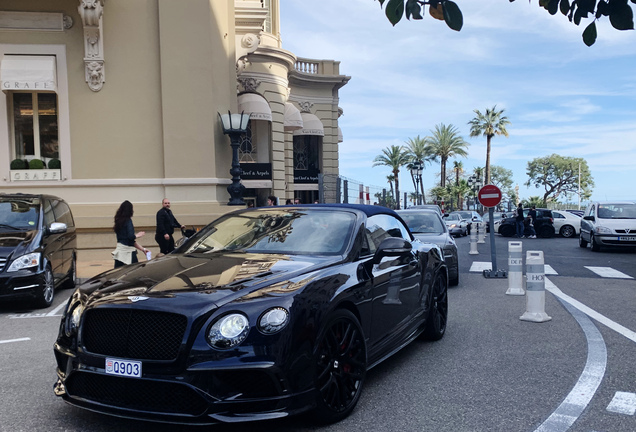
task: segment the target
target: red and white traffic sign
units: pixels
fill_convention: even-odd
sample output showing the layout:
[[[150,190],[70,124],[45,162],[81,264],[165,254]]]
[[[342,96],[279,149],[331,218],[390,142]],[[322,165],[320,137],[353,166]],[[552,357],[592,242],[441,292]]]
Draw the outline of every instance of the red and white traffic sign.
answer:
[[[478,195],[479,202],[485,207],[493,207],[497,206],[500,202],[502,198],[502,194],[500,190],[497,186],[490,184],[484,186],[479,190]]]

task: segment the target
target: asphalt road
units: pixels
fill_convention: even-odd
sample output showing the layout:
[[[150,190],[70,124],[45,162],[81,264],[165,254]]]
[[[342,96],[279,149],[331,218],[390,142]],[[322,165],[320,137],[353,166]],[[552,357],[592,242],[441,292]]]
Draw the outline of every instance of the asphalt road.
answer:
[[[205,428],[150,424],[92,413],[69,406],[53,395],[52,387],[55,380],[55,365],[52,346],[57,334],[61,306],[71,291],[60,291],[50,309],[35,311],[16,304],[0,306],[0,431],[132,431],[144,430],[293,431],[450,431],[454,432],[563,430],[593,432],[633,432],[636,428],[636,417],[629,403],[616,404],[618,396],[636,397],[636,339],[631,335],[636,329],[636,253],[632,251],[608,251],[597,253],[578,247],[577,239],[522,239],[524,251],[542,250],[549,268],[548,283],[557,288],[546,293],[545,311],[552,319],[541,324],[519,320],[526,309],[526,297],[506,295],[508,279],[485,279],[477,269],[490,261],[489,243],[479,245],[479,255],[468,255],[469,244],[466,236],[457,240],[460,251],[460,285],[449,290],[449,320],[446,336],[439,342],[415,342],[369,372],[359,404],[350,417],[334,425],[318,426],[305,416],[247,425],[223,425]],[[496,236],[498,266],[507,270],[508,239]],[[625,276],[603,277],[586,267],[611,267]],[[554,293],[569,301],[564,303]]]

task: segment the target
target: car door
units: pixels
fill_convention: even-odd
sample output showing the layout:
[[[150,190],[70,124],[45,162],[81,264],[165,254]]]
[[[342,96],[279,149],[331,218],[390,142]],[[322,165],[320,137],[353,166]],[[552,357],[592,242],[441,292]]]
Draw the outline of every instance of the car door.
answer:
[[[580,237],[589,243],[591,237],[590,233],[593,228],[593,220],[588,220],[584,217],[590,217],[594,218],[596,210],[596,205],[592,203],[589,207],[581,220],[581,230]]]
[[[67,203],[61,200],[53,200],[53,206],[56,222],[63,223],[67,226],[66,232],[60,235],[59,240],[61,242],[62,256],[62,260],[60,272],[62,276],[68,274],[71,269],[72,263],[76,248],[76,235],[74,221],[69,207]]]
[[[61,238],[62,234],[50,232],[51,224],[55,222],[55,215],[52,201],[48,199],[42,199],[43,207],[42,239],[43,254],[47,261],[49,262],[56,281],[64,276],[63,265],[63,242]]]
[[[377,344],[379,350],[399,339],[399,334],[407,329],[413,316],[419,309],[421,291],[420,276],[420,271],[415,253],[405,257],[384,257],[380,263],[373,265],[372,272],[372,313],[371,336],[372,344]],[[411,238],[406,227],[392,215],[381,214],[369,217],[366,228],[370,243],[375,250],[386,237],[400,237],[410,240]]]

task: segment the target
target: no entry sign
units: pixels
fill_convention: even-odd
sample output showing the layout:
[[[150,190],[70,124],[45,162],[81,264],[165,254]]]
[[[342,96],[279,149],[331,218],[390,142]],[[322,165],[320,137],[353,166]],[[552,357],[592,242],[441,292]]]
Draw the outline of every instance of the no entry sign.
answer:
[[[500,203],[502,196],[500,189],[497,186],[490,184],[484,186],[479,190],[478,195],[479,202],[485,207],[495,207]]]

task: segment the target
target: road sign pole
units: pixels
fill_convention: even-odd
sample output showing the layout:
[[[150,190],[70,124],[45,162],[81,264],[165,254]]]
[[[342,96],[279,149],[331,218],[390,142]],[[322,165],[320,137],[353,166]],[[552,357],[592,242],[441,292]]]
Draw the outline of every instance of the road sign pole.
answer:
[[[478,194],[479,201],[483,206],[488,207],[489,217],[490,238],[491,248],[491,257],[492,265],[491,270],[484,270],[483,273],[484,277],[491,278],[507,278],[507,274],[506,271],[497,269],[494,225],[494,207],[500,203],[502,195],[498,187],[494,185],[486,185],[481,188]]]

